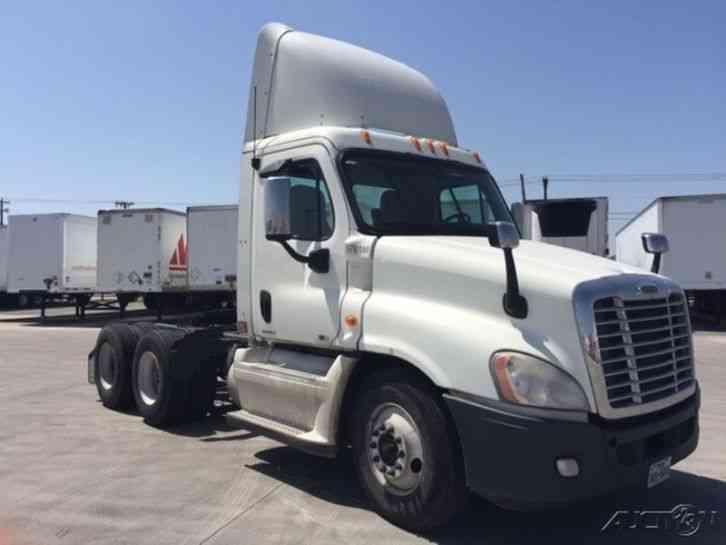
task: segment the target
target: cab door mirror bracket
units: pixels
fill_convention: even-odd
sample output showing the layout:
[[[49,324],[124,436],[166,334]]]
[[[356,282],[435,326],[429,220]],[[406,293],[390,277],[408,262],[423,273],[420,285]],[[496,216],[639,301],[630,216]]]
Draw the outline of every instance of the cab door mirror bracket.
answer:
[[[669,242],[666,235],[659,233],[642,233],[641,238],[642,244],[645,252],[654,255],[651,272],[658,274],[661,262],[661,254],[669,252]]]
[[[515,318],[524,319],[528,314],[528,307],[527,300],[523,297],[519,291],[517,271],[512,252],[519,244],[519,234],[513,223],[509,222],[494,222],[491,226],[489,234],[489,242],[492,247],[501,248],[503,251],[505,259],[506,277],[506,290],[502,300],[504,309],[507,314]]]

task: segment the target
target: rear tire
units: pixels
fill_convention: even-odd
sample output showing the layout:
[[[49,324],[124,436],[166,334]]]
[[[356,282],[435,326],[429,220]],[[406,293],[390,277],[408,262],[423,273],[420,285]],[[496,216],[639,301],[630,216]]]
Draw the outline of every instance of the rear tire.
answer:
[[[212,406],[216,384],[217,368],[195,351],[180,347],[178,352],[171,347],[186,336],[186,332],[180,329],[157,327],[146,333],[137,345],[133,360],[132,377],[133,392],[137,407],[147,424],[160,427],[197,419],[206,415]]]
[[[379,514],[400,527],[417,532],[425,531],[444,524],[462,508],[467,498],[462,460],[455,435],[446,417],[437,392],[422,380],[401,371],[390,371],[373,378],[364,385],[356,400],[351,427],[351,435],[355,468],[363,488]]]
[[[133,399],[131,385],[131,366],[136,345],[138,341],[138,334],[129,325],[122,323],[114,323],[106,326],[101,330],[97,339],[95,351],[96,355],[95,381],[99,396],[104,406],[113,410],[124,410],[131,406]]]

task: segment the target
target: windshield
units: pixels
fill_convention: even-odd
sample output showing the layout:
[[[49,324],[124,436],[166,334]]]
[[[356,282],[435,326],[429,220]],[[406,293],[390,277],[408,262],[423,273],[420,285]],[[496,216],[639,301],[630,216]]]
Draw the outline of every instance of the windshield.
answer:
[[[368,234],[390,235],[468,235],[481,236],[489,233],[488,224],[497,221],[512,221],[509,211],[492,177],[486,170],[458,163],[417,157],[405,154],[371,152],[347,152],[342,162],[344,183],[361,231]]]

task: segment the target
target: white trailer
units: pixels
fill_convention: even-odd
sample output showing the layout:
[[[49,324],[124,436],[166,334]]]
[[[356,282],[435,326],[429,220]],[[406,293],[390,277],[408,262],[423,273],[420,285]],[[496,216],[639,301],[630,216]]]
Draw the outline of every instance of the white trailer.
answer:
[[[8,266],[8,292],[31,295],[82,294],[89,299],[96,287],[96,218],[62,213],[34,215],[14,215],[10,217],[10,236]]]
[[[577,250],[600,256],[608,256],[608,197],[603,197],[585,198],[552,199],[542,200],[528,200],[523,203],[513,203],[512,212],[524,239],[539,241]]]
[[[232,292],[236,289],[238,233],[238,205],[218,205],[189,207],[187,211],[188,255],[188,283],[190,290]]]
[[[167,292],[181,293],[187,290],[187,263],[186,214],[180,211],[158,208],[148,209],[101,210],[98,213],[98,291],[115,293],[123,310],[127,303],[139,295],[144,295],[144,302],[150,308],[159,308],[160,294]]]
[[[8,268],[9,246],[9,230],[8,226],[0,225],[0,304],[7,303],[9,300],[7,295],[8,281]]]
[[[663,255],[660,267],[660,274],[674,279],[686,290],[695,313],[722,320],[726,317],[726,252],[722,251],[726,237],[726,194],[706,194],[657,198],[620,229],[616,235],[616,260],[644,269],[650,269],[653,257],[645,252],[641,240],[642,232],[662,233],[668,236],[670,251]]]

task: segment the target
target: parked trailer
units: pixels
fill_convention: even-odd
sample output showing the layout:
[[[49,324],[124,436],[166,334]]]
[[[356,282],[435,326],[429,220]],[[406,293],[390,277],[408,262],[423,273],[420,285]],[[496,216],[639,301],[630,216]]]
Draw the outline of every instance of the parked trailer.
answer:
[[[100,291],[116,293],[122,312],[129,303],[141,295],[147,308],[160,310],[165,306],[176,303],[188,289],[187,278],[186,214],[178,211],[159,208],[143,209],[103,210],[98,211],[98,282]]]
[[[70,298],[83,309],[90,300],[96,288],[96,218],[63,213],[10,216],[10,237],[8,267],[8,292],[18,294],[19,303],[28,302],[41,304],[42,309],[47,299]]]
[[[210,300],[215,299],[220,303],[226,302],[234,303],[237,280],[238,216],[238,205],[217,205],[191,207],[187,208],[188,258],[188,287],[193,292],[204,292]]]
[[[446,103],[427,77],[402,64],[361,48],[271,23],[260,32],[254,64],[240,182],[236,336],[220,327],[131,326],[122,322],[105,326],[88,358],[88,377],[107,408],[135,407],[147,423],[160,426],[207,415],[218,386],[223,382],[233,411],[227,414],[290,444],[322,456],[349,453],[363,490],[380,514],[405,528],[422,531],[447,522],[465,503],[470,489],[503,505],[529,508],[577,502],[631,486],[654,486],[668,478],[671,466],[697,448],[699,397],[684,293],[674,281],[621,263],[533,241],[521,241],[496,183],[479,155],[459,146]],[[476,199],[479,206],[462,209],[459,199]]]
[[[8,269],[9,247],[9,228],[5,225],[0,225],[0,306],[11,304],[14,298],[8,295]]]
[[[512,213],[524,239],[539,241],[579,250],[598,256],[605,256],[609,255],[608,242],[608,197],[603,197],[585,198],[552,199],[542,200],[528,200],[523,203],[513,203]]]
[[[726,237],[726,194],[705,194],[657,198],[621,228],[616,235],[616,257],[618,261],[645,269],[650,269],[653,257],[645,253],[640,237],[643,232],[664,233],[669,239],[670,251],[663,255],[659,273],[677,281],[687,292],[694,314],[715,321],[726,321],[726,252],[722,251]]]

